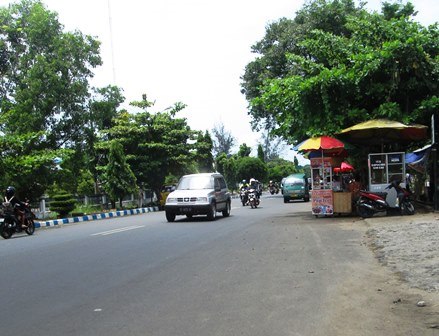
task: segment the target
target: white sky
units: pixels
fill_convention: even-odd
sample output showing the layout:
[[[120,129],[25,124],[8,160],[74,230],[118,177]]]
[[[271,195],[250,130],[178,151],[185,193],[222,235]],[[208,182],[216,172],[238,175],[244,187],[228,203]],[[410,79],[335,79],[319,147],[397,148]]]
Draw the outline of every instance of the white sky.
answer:
[[[179,117],[186,117],[192,129],[210,130],[221,121],[237,140],[238,145],[244,143],[255,148],[261,135],[251,131],[247,109],[247,103],[240,91],[240,78],[243,74],[245,66],[256,57],[250,51],[251,45],[263,38],[266,25],[283,17],[292,18],[297,10],[303,6],[304,0],[224,0],[220,1],[202,0],[43,0],[49,9],[58,13],[60,21],[68,31],[79,30],[83,33],[97,37],[101,42],[102,66],[96,69],[92,85],[101,87],[113,84],[123,88],[127,103],[141,99],[143,93],[147,94],[149,100],[156,101],[156,105],[151,111],[161,110],[180,100],[188,106]],[[418,12],[418,19],[424,26],[438,21],[439,5],[437,0],[411,0]],[[379,10],[381,0],[370,0],[367,8]],[[0,0],[0,7],[15,1]],[[110,31],[110,16],[111,21],[112,41]],[[286,155],[291,160],[293,155]]]

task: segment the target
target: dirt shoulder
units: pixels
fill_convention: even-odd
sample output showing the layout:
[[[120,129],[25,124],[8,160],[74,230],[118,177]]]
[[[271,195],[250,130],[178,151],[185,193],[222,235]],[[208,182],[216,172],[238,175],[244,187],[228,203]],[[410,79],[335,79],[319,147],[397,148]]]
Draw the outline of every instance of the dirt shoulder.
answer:
[[[430,213],[412,216],[398,217],[376,217],[365,220],[357,218],[341,223],[344,229],[361,231],[363,239],[359,243],[364,246],[363,262],[351,264],[352,276],[340,283],[333,295],[334,308],[325,324],[325,335],[412,335],[439,336],[439,213]]]

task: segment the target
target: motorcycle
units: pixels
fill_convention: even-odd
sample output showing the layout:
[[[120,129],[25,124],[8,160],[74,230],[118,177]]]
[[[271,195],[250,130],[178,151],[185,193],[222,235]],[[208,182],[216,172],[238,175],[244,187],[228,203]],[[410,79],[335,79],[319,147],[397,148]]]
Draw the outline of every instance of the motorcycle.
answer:
[[[410,198],[411,192],[400,186],[401,181],[394,181],[385,188],[387,190],[394,188],[397,193],[397,203],[396,207],[390,205],[386,200],[387,192],[371,192],[360,190],[360,195],[357,204],[357,212],[360,217],[365,218],[370,218],[376,213],[385,211],[387,214],[408,215],[413,215],[415,212],[414,206]]]
[[[279,188],[274,184],[270,185],[269,186],[269,191],[271,195],[278,194],[279,192]]]
[[[8,239],[15,233],[19,233],[25,231],[28,235],[32,235],[35,231],[35,224],[34,222],[35,216],[31,210],[29,205],[27,203],[24,207],[24,218],[25,228],[22,228],[20,221],[15,214],[14,208],[10,202],[3,202],[0,209],[0,234],[4,239]]]
[[[244,206],[249,204],[248,201],[248,190],[245,188],[241,188],[240,193],[240,197],[242,205]]]
[[[250,189],[248,192],[248,202],[250,205],[252,209],[257,207],[258,206],[260,202],[255,189]]]

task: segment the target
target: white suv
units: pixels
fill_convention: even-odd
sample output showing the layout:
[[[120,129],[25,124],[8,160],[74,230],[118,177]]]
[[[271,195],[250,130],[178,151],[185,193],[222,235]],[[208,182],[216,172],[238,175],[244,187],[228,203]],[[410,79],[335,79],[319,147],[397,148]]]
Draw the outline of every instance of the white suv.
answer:
[[[202,214],[207,216],[209,220],[215,220],[216,216],[216,212],[222,212],[223,217],[229,217],[231,208],[231,197],[224,178],[221,174],[215,173],[205,173],[201,174],[196,174],[186,175],[181,178],[177,186],[175,191],[171,192],[166,199],[165,208],[166,217],[169,222],[173,222],[177,215],[186,215],[189,219],[193,216]]]

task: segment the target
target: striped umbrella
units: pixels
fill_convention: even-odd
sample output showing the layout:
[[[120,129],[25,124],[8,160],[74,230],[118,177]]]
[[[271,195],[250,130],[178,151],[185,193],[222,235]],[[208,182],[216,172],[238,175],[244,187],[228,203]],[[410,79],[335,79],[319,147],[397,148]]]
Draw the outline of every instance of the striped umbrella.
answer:
[[[333,153],[342,152],[353,147],[348,144],[340,140],[333,137],[327,136],[319,136],[317,137],[313,137],[306,140],[293,147],[294,150],[303,153],[314,151],[320,151],[324,153]]]

